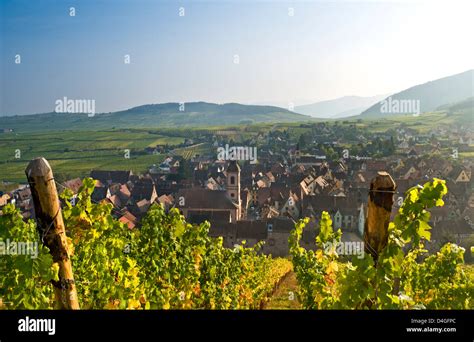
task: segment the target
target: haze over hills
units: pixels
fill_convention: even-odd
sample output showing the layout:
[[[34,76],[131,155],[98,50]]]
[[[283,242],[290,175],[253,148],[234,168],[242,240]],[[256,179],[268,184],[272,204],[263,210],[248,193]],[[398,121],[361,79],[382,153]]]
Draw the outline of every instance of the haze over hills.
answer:
[[[338,119],[348,117],[352,119],[374,119],[400,117],[412,113],[382,113],[380,101],[385,95],[370,97],[347,96],[333,100],[319,102],[314,104],[296,107],[294,112],[280,107],[264,105],[247,105],[235,103],[220,104],[204,102],[194,102],[184,103],[184,107],[178,103],[149,104],[135,107],[126,110],[108,113],[99,113],[92,117],[84,113],[47,113],[30,115],[1,116],[0,131],[4,129],[12,129],[16,131],[40,131],[127,128],[135,128],[213,126],[221,126],[260,123],[278,123],[305,122],[318,120],[315,116],[319,118]],[[412,87],[388,97],[394,100],[412,100],[419,101],[420,107],[420,113],[427,112],[439,111],[463,116],[462,120],[467,122],[473,119],[473,90],[474,70],[469,70],[465,72]],[[359,115],[355,115],[363,105],[377,102]]]
[[[312,120],[312,118],[304,115],[298,114],[282,108],[271,106],[245,105],[235,103],[219,104],[203,102],[184,103],[184,108],[178,103],[148,104],[117,112],[96,114],[92,118],[83,113],[48,113],[31,115],[3,116],[0,128],[10,128],[16,130],[40,131],[86,129],[135,128],[209,126],[217,126],[273,122],[303,122]]]
[[[353,96],[346,96],[331,100],[322,101],[310,104],[295,107],[295,112],[296,112],[312,116],[318,118],[342,118],[357,115],[376,103],[388,96],[388,93],[383,95],[378,95],[369,97]]]
[[[419,101],[420,113],[433,111],[442,110],[443,106],[449,107],[449,105],[466,100],[474,95],[474,70],[469,70],[462,73],[442,78],[412,87],[397,93],[390,96],[391,100],[398,100],[398,104],[402,100],[415,101]],[[378,118],[393,115],[399,115],[404,113],[394,113],[394,110],[387,112],[380,102],[375,104],[360,114],[359,118]]]

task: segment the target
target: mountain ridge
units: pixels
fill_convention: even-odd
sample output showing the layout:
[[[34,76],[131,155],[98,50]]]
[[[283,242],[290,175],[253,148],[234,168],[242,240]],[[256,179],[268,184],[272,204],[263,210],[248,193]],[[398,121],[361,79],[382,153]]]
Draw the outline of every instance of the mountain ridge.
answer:
[[[55,122],[54,129],[86,129],[90,128],[105,129],[113,127],[118,128],[176,127],[203,126],[222,126],[240,124],[267,123],[278,122],[286,123],[291,122],[302,122],[314,120],[313,118],[278,107],[272,106],[246,105],[235,103],[219,104],[201,101],[187,103],[171,102],[156,104],[146,104],[120,111],[94,114],[91,118],[87,113],[58,113],[54,112],[35,114],[7,116],[2,117],[2,122],[0,128],[19,129],[25,128],[39,130],[51,130],[50,123]]]
[[[384,94],[382,95],[378,95],[366,97],[352,95],[344,96],[329,100],[320,101],[305,105],[295,107],[295,112],[305,114],[317,118],[323,118],[332,119],[348,117],[359,114],[367,108],[388,96],[390,94]]]
[[[384,99],[384,101],[389,99],[403,101],[418,101],[421,113],[426,112],[435,111],[441,106],[466,100],[474,95],[473,87],[474,81],[474,68],[460,73],[444,77],[413,86],[391,95]],[[355,118],[373,118],[386,117],[394,113],[383,113],[381,102],[375,104],[360,114]],[[395,113],[399,115],[404,113]]]

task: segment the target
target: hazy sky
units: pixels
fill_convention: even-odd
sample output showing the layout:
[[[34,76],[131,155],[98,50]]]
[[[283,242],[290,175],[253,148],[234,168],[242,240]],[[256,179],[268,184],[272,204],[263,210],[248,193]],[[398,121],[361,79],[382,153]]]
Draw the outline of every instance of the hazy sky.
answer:
[[[80,0],[62,1],[40,0],[0,0],[0,77],[0,114],[22,114],[54,111],[56,100],[65,96],[71,99],[95,99],[97,112],[113,111],[149,103],[192,101],[259,103],[292,103],[296,105],[348,95],[368,96],[399,91],[414,85],[474,68],[474,51],[472,42],[474,1],[381,2],[377,1],[310,1],[302,2],[208,1]],[[21,56],[21,64],[14,64],[17,53]],[[130,64],[124,64],[124,55],[130,55]],[[70,16],[70,7],[75,7],[75,16]],[[184,7],[185,16],[179,16],[180,7]],[[239,64],[234,63],[235,55],[239,56]]]

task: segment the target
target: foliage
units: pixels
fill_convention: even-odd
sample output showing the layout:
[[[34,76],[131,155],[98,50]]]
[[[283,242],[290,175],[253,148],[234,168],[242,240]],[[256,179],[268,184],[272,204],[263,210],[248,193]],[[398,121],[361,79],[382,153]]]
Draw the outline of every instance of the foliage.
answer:
[[[435,254],[429,256],[423,244],[430,239],[429,213],[426,209],[444,204],[442,198],[447,192],[445,182],[437,178],[423,186],[414,187],[408,190],[406,198],[393,222],[388,225],[389,236],[387,245],[380,254],[376,266],[370,254],[365,254],[363,258],[353,257],[352,262],[341,262],[335,249],[322,248],[325,242],[332,242],[333,247],[340,241],[341,231],[334,232],[329,214],[324,211],[320,224],[321,228],[316,240],[317,251],[307,251],[298,244],[308,219],[298,222],[289,239],[290,251],[300,287],[300,295],[303,306],[309,309],[400,309],[418,308],[439,309],[465,309],[472,308],[473,287],[462,268],[464,249],[454,244],[446,244]]]
[[[48,284],[50,280],[58,280],[58,265],[54,263],[47,247],[43,246],[36,231],[36,226],[32,221],[24,222],[20,213],[13,205],[9,204],[2,208],[3,214],[0,218],[0,242],[2,246],[0,250],[0,308],[31,309],[43,309],[51,306],[53,297],[52,285]],[[19,243],[30,243],[26,255],[12,249]]]
[[[231,249],[224,248],[222,238],[209,238],[209,225],[205,223],[200,225],[192,225],[186,222],[176,209],[172,209],[167,215],[161,206],[154,205],[150,210],[143,222],[132,253],[140,262],[143,278],[143,282],[151,308],[174,308],[185,309],[194,308],[227,309],[257,308],[281,277],[290,270],[291,264],[288,260],[280,259],[273,260],[269,257],[257,254],[260,244],[249,249],[243,244]]]
[[[78,296],[81,300],[81,308],[85,309],[120,308],[138,308],[142,306],[139,301],[143,293],[138,276],[139,270],[136,260],[127,254],[133,239],[133,235],[126,226],[111,216],[112,204],[92,204],[90,196],[94,189],[95,181],[89,178],[85,178],[77,196],[75,207],[68,199],[73,194],[67,190],[61,195],[65,204],[63,210],[63,215],[68,237],[72,243],[70,247],[72,253],[71,257],[75,279],[77,286]]]
[[[230,249],[224,248],[222,238],[209,238],[209,224],[193,225],[186,222],[175,208],[166,214],[162,206],[153,205],[142,221],[141,228],[132,230],[112,216],[112,205],[105,203],[93,204],[90,197],[95,187],[95,180],[86,177],[74,201],[72,192],[66,190],[61,196],[63,203],[63,216],[67,231],[73,269],[81,309],[189,309],[193,308],[232,309],[259,308],[268,298],[281,278],[291,270],[291,262],[286,259],[275,259],[258,253],[261,243],[253,247],[245,247],[245,242]],[[57,278],[58,270],[45,247],[41,247],[39,257],[34,261],[22,256],[5,256],[0,259],[0,270],[8,276],[0,278],[0,299],[4,302],[11,302],[7,308],[52,308],[52,287],[47,281]],[[34,221],[24,222],[18,210],[8,205],[0,219],[0,238],[38,240]]]

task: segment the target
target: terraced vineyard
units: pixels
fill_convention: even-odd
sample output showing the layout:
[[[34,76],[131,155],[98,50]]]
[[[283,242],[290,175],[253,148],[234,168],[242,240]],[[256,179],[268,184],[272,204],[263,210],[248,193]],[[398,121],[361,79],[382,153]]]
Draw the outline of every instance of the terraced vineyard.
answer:
[[[47,158],[56,171],[57,175],[63,174],[72,177],[81,177],[88,176],[91,169],[126,170],[130,169],[136,173],[144,173],[150,165],[160,163],[164,156],[146,154],[144,148],[161,144],[181,144],[185,139],[181,137],[173,137],[137,130],[112,130],[110,131],[63,131],[52,133],[14,133],[0,134],[0,166],[2,170],[0,180],[5,180],[13,182],[24,182],[24,171],[28,161],[40,155]],[[128,150],[131,158],[125,158]]]
[[[174,149],[171,153],[177,156],[182,156],[184,159],[189,160],[193,158],[195,156],[199,154],[207,153],[210,151],[211,145],[212,144],[206,143],[201,143],[190,146],[181,148]]]

